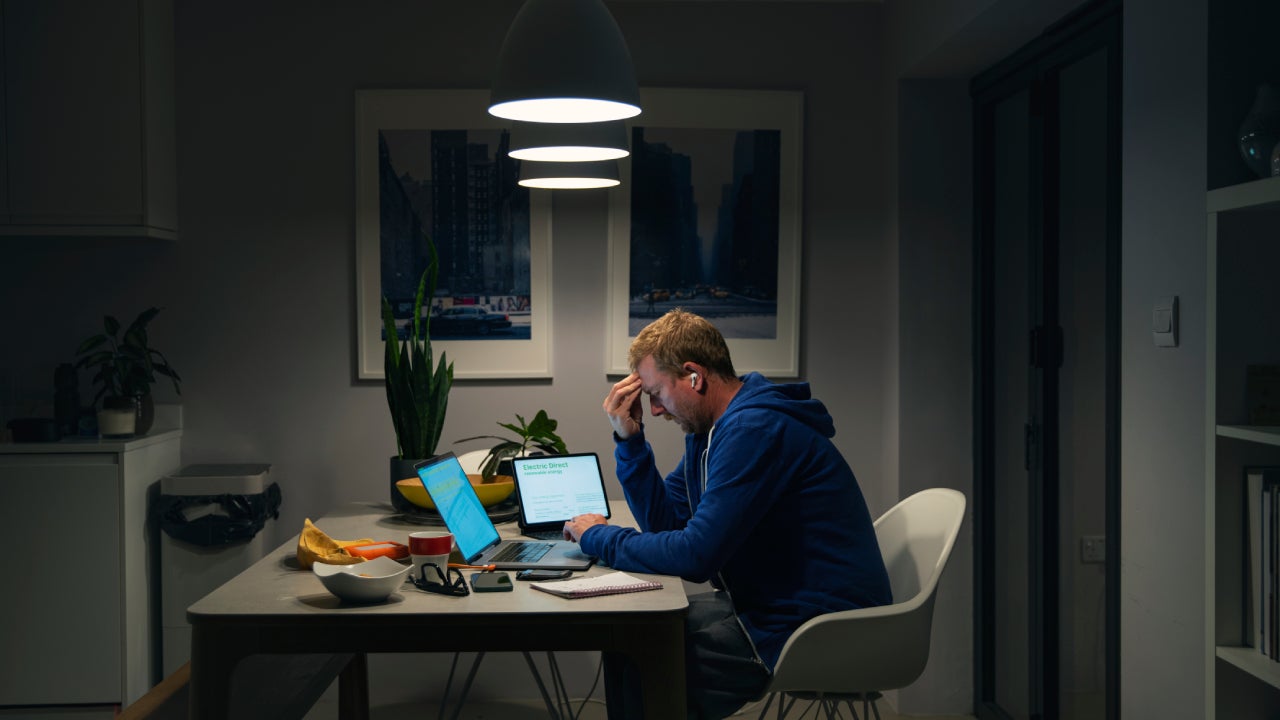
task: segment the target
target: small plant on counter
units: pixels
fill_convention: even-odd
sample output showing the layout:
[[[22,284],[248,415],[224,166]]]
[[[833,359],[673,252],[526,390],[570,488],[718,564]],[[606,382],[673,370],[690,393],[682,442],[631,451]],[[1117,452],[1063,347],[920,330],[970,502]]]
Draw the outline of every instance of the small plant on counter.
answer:
[[[146,326],[159,312],[160,308],[152,307],[141,312],[124,331],[120,338],[121,323],[111,315],[104,316],[104,333],[91,336],[81,343],[76,353],[78,357],[75,367],[97,369],[91,381],[99,386],[93,402],[105,397],[142,397],[150,394],[150,389],[158,374],[170,378],[177,393],[181,394],[180,377],[161,352],[150,347]]]

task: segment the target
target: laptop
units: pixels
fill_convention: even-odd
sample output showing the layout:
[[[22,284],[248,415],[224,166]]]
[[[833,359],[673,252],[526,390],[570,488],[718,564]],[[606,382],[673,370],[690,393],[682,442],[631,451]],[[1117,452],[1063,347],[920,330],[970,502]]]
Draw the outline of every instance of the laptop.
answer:
[[[578,545],[568,541],[533,541],[503,540],[487,514],[456,456],[451,452],[415,464],[415,470],[449,530],[453,535],[461,557],[466,564],[483,565],[494,564],[499,570],[537,568],[569,570],[586,570],[594,563],[595,558],[582,553]]]
[[[595,452],[565,455],[521,457],[512,458],[517,496],[519,500],[519,525],[524,535],[541,539],[561,539],[564,523],[572,517],[586,513],[596,513],[610,518],[609,505],[598,458]]]

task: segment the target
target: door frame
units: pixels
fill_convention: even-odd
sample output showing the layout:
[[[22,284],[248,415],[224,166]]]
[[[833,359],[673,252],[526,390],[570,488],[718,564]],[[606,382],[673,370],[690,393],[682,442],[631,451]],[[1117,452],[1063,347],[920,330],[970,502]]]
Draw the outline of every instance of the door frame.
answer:
[[[1105,287],[1105,529],[1107,540],[1105,567],[1105,707],[1107,720],[1119,719],[1120,503],[1119,351],[1121,166],[1120,161],[1122,30],[1121,0],[1097,0],[1066,16],[1034,40],[972,80],[974,168],[974,479],[975,562],[974,569],[974,704],[978,719],[1004,720],[1010,717],[995,701],[993,591],[995,580],[992,470],[994,465],[993,354],[993,236],[994,174],[989,151],[993,144],[991,116],[996,102],[1024,89],[1031,89],[1029,234],[1033,255],[1043,252],[1051,260],[1039,263],[1040,274],[1032,278],[1032,317],[1046,330],[1029,342],[1030,352],[1038,356],[1043,381],[1034,389],[1044,399],[1043,422],[1028,432],[1029,454],[1035,459],[1029,491],[1030,613],[1030,698],[1033,719],[1054,720],[1059,711],[1058,538],[1057,369],[1062,357],[1057,307],[1057,176],[1057,72],[1063,67],[1102,48],[1108,51],[1107,188]]]

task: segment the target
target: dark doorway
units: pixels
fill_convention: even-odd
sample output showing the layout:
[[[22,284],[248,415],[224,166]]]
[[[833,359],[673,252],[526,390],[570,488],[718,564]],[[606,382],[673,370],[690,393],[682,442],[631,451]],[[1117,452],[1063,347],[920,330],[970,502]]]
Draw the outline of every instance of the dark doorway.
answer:
[[[1118,717],[1118,447],[1120,155],[1120,2],[1089,3],[972,81],[975,142],[975,362],[976,708],[979,718],[1066,720]]]

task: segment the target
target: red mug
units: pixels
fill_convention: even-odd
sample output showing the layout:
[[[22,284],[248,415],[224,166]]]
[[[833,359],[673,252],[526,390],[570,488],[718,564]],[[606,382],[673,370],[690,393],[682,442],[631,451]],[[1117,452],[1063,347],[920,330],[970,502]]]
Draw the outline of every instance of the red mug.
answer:
[[[415,577],[420,576],[420,567],[426,563],[433,563],[440,569],[441,573],[447,573],[447,567],[449,556],[453,546],[453,535],[446,531],[422,531],[410,533],[409,538],[409,546]],[[439,581],[441,580],[428,568],[427,580]]]

